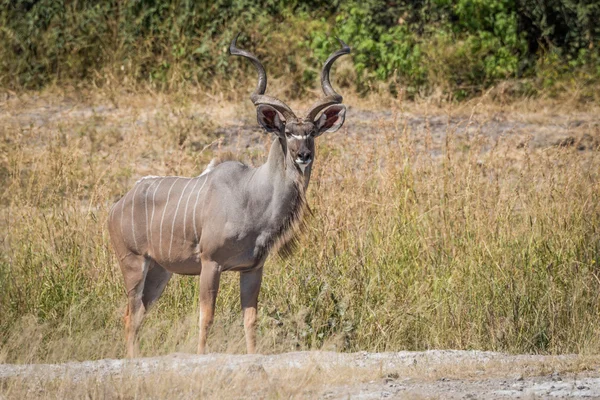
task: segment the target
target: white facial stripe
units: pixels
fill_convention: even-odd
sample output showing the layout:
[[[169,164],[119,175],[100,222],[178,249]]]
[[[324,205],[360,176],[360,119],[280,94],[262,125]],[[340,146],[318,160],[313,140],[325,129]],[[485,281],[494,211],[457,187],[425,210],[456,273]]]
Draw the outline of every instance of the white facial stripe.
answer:
[[[290,135],[294,138],[298,140],[305,140],[309,138],[311,136],[309,135]]]

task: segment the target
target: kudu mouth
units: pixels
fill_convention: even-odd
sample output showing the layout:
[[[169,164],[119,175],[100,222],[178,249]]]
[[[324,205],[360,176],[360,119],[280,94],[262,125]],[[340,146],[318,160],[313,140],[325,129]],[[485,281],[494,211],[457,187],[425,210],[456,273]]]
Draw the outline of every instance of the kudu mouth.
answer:
[[[309,158],[304,160],[297,157],[295,160],[295,162],[302,170],[304,173],[304,170],[308,165],[312,163],[312,158]]]
[[[241,56],[249,59],[257,69],[258,75],[257,87],[250,96],[251,100],[256,107],[262,104],[271,106],[281,113],[287,122],[298,120],[298,118],[288,105],[277,98],[265,95],[267,84],[267,76],[264,67],[258,58],[253,54],[247,51],[237,48],[236,43],[240,34],[238,33],[231,43],[229,50],[231,55]],[[332,66],[336,59],[351,52],[350,47],[338,38],[342,48],[332,53],[325,62],[321,74],[321,84],[323,92],[325,96],[312,105],[307,113],[305,120],[313,122],[320,111],[332,105],[342,103],[343,97],[334,90],[330,82],[329,74]]]

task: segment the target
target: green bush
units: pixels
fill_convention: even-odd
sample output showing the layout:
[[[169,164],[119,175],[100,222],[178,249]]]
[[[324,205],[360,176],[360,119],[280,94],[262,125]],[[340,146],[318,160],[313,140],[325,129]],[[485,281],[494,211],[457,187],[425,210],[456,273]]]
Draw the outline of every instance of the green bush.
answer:
[[[394,94],[400,86],[410,95],[438,87],[459,98],[476,94],[502,80],[520,78],[540,78],[542,88],[548,81],[539,74],[548,63],[565,66],[556,69],[559,80],[577,70],[586,83],[599,80],[600,3],[587,0],[438,0],[426,1],[341,0],[330,2],[315,0],[304,2],[289,0],[218,0],[214,2],[182,0],[144,0],[125,2],[0,0],[0,84],[12,88],[39,88],[54,82],[79,81],[101,84],[127,81],[151,84],[160,89],[170,89],[191,83],[206,88],[248,76],[251,66],[228,57],[227,46],[237,32],[245,32],[244,46],[257,53],[266,64],[271,77],[290,76],[294,82],[288,94],[301,95],[308,82],[313,82],[321,63],[335,46],[333,36],[338,36],[351,45],[356,88],[360,92],[368,92],[376,81],[386,81]]]

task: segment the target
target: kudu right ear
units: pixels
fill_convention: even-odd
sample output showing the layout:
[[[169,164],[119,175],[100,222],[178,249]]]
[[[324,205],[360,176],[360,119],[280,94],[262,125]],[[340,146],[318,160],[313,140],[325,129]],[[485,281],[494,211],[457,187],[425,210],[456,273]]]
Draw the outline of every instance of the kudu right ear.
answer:
[[[284,135],[284,129],[285,125],[281,119],[276,109],[268,105],[262,104],[257,107],[257,118],[258,122],[267,132],[271,132],[275,133],[279,136]]]

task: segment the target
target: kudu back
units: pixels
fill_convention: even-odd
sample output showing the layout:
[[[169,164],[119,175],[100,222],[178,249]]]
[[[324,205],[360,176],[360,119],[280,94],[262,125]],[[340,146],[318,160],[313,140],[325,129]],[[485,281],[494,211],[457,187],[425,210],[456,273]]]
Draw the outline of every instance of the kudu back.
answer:
[[[125,322],[127,352],[129,357],[135,357],[137,350],[136,336],[146,311],[159,298],[173,273],[188,275],[200,275],[199,300],[199,353],[205,353],[207,333],[212,322],[221,273],[225,271],[240,271],[241,306],[248,354],[255,352],[255,329],[258,298],[265,260],[270,252],[288,241],[301,220],[305,205],[305,191],[308,185],[315,155],[314,139],[325,132],[334,132],[343,125],[346,109],[341,103],[343,98],[334,91],[329,80],[330,68],[337,58],[350,52],[350,48],[341,41],[342,48],[330,55],[323,67],[321,80],[324,97],[314,104],[304,118],[300,118],[282,101],[266,95],[267,77],[264,67],[255,55],[236,47],[237,36],[230,45],[230,54],[248,58],[258,70],[258,85],[250,97],[256,107],[258,121],[265,131],[275,135],[266,163],[258,168],[252,168],[236,161],[211,163],[201,175],[196,177],[148,177],[140,179],[131,190],[111,208],[108,223],[109,232],[124,278],[128,301]]]

